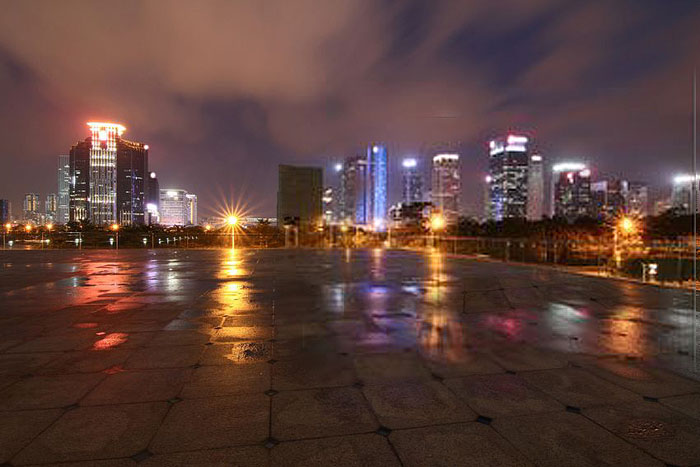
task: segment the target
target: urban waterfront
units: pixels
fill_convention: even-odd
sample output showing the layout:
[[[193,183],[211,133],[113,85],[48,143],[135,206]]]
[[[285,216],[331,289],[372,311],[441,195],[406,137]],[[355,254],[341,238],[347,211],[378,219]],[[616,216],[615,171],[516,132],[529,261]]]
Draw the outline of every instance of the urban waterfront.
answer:
[[[692,378],[692,301],[689,292],[566,273],[554,269],[456,258],[434,253],[375,249],[133,250],[44,250],[0,252],[0,291],[3,305],[0,352],[0,461],[16,465],[84,461],[86,465],[432,465],[619,465],[700,464],[699,382]]]

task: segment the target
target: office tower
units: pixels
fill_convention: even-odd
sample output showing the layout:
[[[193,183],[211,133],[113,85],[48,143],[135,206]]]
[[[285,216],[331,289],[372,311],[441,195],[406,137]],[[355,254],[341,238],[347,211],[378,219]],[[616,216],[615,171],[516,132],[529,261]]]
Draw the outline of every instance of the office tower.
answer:
[[[649,207],[648,184],[641,182],[629,182],[626,203],[626,209],[629,214],[638,217],[646,217],[649,213]]]
[[[9,200],[5,199],[0,199],[0,223],[3,229],[5,224],[11,221],[11,204]]]
[[[79,142],[70,149],[69,156],[69,168],[70,182],[69,205],[69,221],[74,222],[83,222],[89,220],[90,175],[90,154],[91,138]]]
[[[121,138],[125,130],[124,126],[113,123],[89,122],[90,136],[83,141],[78,142],[71,150],[69,159],[70,163],[71,188],[70,199],[70,220],[76,221],[88,220],[97,226],[116,222],[127,224],[144,224],[146,177],[148,170],[148,145],[129,141]]]
[[[571,222],[580,217],[591,217],[593,214],[591,194],[590,171],[584,164],[567,162],[553,165],[553,196],[554,216],[561,217]]]
[[[146,201],[145,222],[148,225],[159,224],[160,189],[157,176],[155,172],[150,172],[147,185]]]
[[[663,198],[655,201],[653,205],[653,210],[652,212],[654,216],[662,215],[666,213],[673,208],[672,203],[672,198],[668,197]]]
[[[306,227],[317,225],[322,219],[322,212],[323,169],[316,167],[305,167],[286,165],[279,165],[278,172],[277,217],[279,225],[293,224]]]
[[[39,195],[34,193],[28,193],[24,195],[23,202],[23,221],[30,222],[36,224],[40,224],[40,216],[39,207],[40,203],[39,199]]]
[[[58,197],[56,193],[51,193],[47,195],[45,203],[45,222],[53,224],[57,222],[58,202]]]
[[[489,142],[489,173],[491,177],[490,196],[490,218],[497,221],[512,218],[526,218],[528,213],[528,171],[531,163],[527,147],[528,137],[511,134],[504,137],[497,138]],[[535,163],[539,161],[531,161]]]
[[[432,186],[431,197],[434,208],[441,213],[448,225],[456,224],[459,216],[459,198],[461,189],[461,185],[459,165],[459,155],[452,153],[444,153],[435,155],[432,162]]]
[[[148,169],[148,145],[119,138],[117,142],[117,152],[116,167],[117,171],[116,196],[117,216],[119,224],[130,225],[145,225],[146,203],[146,193],[149,174]]]
[[[482,197],[483,208],[483,212],[484,220],[491,220],[490,198],[490,194],[491,186],[492,179],[490,175],[486,175],[484,178]]]
[[[367,149],[367,167],[365,189],[366,211],[367,215],[364,224],[368,225],[377,230],[382,231],[386,228],[388,175],[387,171],[388,159],[387,149],[385,145],[379,144],[370,144]]]
[[[323,191],[323,216],[325,224],[329,225],[337,222],[337,191],[332,187],[326,187]]]
[[[626,202],[628,191],[628,182],[614,178],[598,181],[590,184],[592,208],[594,214],[598,219],[608,220],[619,216],[626,211]]]
[[[70,155],[58,155],[58,202],[55,222],[62,224],[66,224],[70,219],[69,215],[70,195],[71,178],[70,175]]]
[[[403,203],[408,204],[423,201],[423,188],[422,177],[417,166],[418,164],[416,159],[412,158],[402,160],[402,173]]]
[[[187,193],[185,196],[186,206],[187,210],[187,214],[186,225],[198,225],[197,201],[197,197],[195,194]]]
[[[671,206],[678,214],[687,215],[692,214],[693,207],[692,204],[693,181],[694,177],[691,175],[679,175],[674,178],[671,199]],[[698,211],[700,196],[700,191],[696,182],[696,201],[695,206],[696,212]]]
[[[165,226],[177,226],[196,225],[197,211],[197,206],[196,195],[188,193],[186,190],[178,189],[160,189],[159,210],[159,223]]]
[[[364,187],[366,179],[366,172],[367,166],[366,161],[362,156],[357,156],[346,159],[341,172],[340,216],[340,220],[346,223],[353,224],[364,223],[366,212],[365,206]]]
[[[530,221],[538,221],[542,219],[544,212],[544,167],[542,155],[534,154],[529,157],[529,162],[527,178],[528,182],[527,195],[527,219]]]

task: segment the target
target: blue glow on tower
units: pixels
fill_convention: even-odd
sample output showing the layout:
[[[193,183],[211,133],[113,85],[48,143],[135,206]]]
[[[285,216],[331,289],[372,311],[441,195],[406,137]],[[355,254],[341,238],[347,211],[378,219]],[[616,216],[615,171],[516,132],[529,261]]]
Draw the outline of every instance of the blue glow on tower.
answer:
[[[387,150],[385,145],[377,144],[372,144],[368,146],[367,157],[367,163],[368,167],[367,174],[368,179],[365,185],[367,192],[366,198],[369,202],[368,216],[367,223],[379,231],[384,231],[386,227],[387,199]]]

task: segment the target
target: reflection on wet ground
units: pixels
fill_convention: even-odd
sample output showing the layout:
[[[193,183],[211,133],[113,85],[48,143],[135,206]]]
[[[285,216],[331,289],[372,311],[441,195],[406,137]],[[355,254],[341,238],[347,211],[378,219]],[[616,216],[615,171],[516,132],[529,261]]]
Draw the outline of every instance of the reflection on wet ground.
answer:
[[[379,249],[374,250],[154,251],[33,251],[0,253],[0,461],[15,465],[104,460],[105,465],[332,465],[621,465],[700,464],[700,387],[692,367],[692,318],[689,293],[530,267]]]

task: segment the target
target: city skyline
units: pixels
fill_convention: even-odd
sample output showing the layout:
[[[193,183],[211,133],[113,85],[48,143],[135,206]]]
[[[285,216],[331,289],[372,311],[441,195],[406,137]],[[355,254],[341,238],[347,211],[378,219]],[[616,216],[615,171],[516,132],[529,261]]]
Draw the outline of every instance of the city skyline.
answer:
[[[697,57],[699,5],[691,1],[620,1],[613,4],[542,1],[527,7],[513,0],[497,12],[486,2],[408,2],[396,5],[354,3],[338,8],[320,4],[278,5],[272,17],[253,6],[233,4],[180,5],[186,25],[163,13],[157,2],[128,8],[114,5],[110,14],[97,2],[61,5],[45,2],[38,16],[32,2],[9,2],[0,23],[0,56],[6,137],[0,143],[5,165],[2,178],[3,195],[17,206],[25,192],[47,192],[55,177],[53,157],[65,152],[65,141],[72,141],[86,120],[111,120],[129,123],[131,138],[151,144],[153,167],[170,167],[161,182],[169,186],[186,186],[200,195],[200,206],[216,205],[222,194],[247,198],[256,214],[271,215],[275,212],[276,166],[281,163],[328,166],[361,150],[369,141],[385,141],[394,156],[389,164],[389,205],[398,200],[401,187],[396,176],[403,157],[431,157],[437,150],[460,153],[464,186],[476,186],[485,176],[484,142],[509,129],[538,140],[538,149],[547,160],[592,160],[599,171],[662,186],[677,173],[690,172],[690,95],[693,63]],[[468,214],[482,213],[480,190],[464,190],[463,207]],[[130,27],[119,35],[120,48],[108,48],[110,32],[126,21]],[[100,56],[100,67],[74,66]],[[45,54],[47,42],[61,48],[61,54]],[[74,17],[85,18],[79,31],[71,26]],[[186,67],[183,55],[197,60]],[[208,57],[227,56],[226,64]],[[138,63],[139,73],[133,73],[129,63]],[[359,37],[349,31],[364,30]]]

